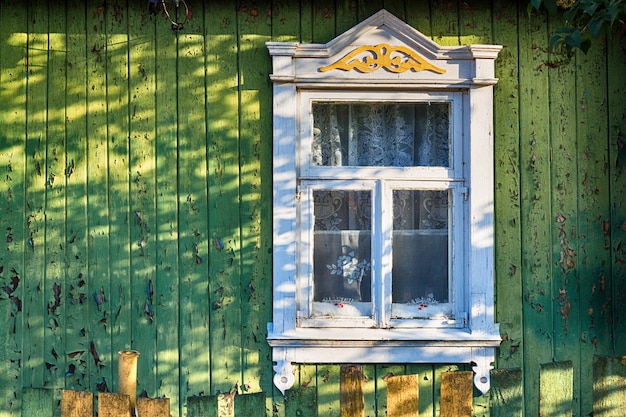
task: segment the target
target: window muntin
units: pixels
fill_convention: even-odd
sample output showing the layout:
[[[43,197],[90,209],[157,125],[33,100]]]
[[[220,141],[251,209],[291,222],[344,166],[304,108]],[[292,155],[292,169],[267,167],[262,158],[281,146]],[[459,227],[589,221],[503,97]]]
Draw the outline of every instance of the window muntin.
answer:
[[[462,94],[456,92],[444,93],[407,92],[403,93],[370,92],[367,96],[357,91],[348,94],[329,91],[303,91],[301,99],[301,130],[303,134],[298,144],[299,161],[300,223],[303,227],[300,244],[301,251],[298,281],[300,294],[298,327],[457,327],[455,317],[466,308],[460,296],[463,292],[462,282],[463,208],[461,194],[464,184],[462,157]]]

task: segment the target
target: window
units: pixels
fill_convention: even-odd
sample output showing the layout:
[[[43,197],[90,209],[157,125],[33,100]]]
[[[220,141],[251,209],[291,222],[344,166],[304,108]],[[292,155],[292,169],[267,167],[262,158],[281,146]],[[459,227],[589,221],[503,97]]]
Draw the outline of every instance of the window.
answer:
[[[489,388],[489,368],[501,337],[493,318],[493,240],[492,106],[494,62],[500,46],[440,47],[384,10],[325,45],[302,45],[291,43],[267,43],[273,61],[274,111],[274,225],[273,322],[268,325],[268,338],[276,365],[275,385],[283,391],[294,383],[292,363],[474,363],[475,385],[485,393]]]
[[[452,226],[463,223],[465,183],[462,168],[462,109],[460,93],[430,94],[419,92],[408,93],[370,92],[305,91],[300,94],[301,134],[297,152],[300,156],[299,195],[300,246],[297,282],[300,298],[297,303],[299,314],[298,325],[302,327],[460,327],[456,317],[462,317],[462,280],[454,280],[461,275],[463,263],[463,230]]]

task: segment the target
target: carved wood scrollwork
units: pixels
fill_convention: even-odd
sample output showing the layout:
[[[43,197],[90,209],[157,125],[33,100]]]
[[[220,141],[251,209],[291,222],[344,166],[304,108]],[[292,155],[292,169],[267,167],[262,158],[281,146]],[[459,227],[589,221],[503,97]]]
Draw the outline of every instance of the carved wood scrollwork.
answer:
[[[383,43],[374,46],[370,45],[364,45],[354,50],[339,60],[328,66],[322,67],[318,70],[324,72],[336,69],[347,71],[354,70],[364,73],[368,73],[373,72],[382,68],[394,73],[402,73],[408,71],[418,72],[426,70],[441,74],[445,73],[446,70],[435,66],[414,51],[408,48],[400,46],[393,47],[388,44]]]

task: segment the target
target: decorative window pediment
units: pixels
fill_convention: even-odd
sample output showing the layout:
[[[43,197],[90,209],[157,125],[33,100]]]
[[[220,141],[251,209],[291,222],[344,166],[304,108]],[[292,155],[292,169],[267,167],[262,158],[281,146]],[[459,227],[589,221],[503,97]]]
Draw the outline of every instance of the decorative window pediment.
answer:
[[[273,230],[273,321],[268,326],[268,339],[276,366],[275,385],[282,391],[294,385],[293,363],[473,363],[476,374],[475,385],[486,393],[494,350],[500,341],[498,326],[494,323],[492,110],[495,60],[501,47],[490,45],[442,47],[387,12],[383,10],[326,44],[267,43],[273,63]]]

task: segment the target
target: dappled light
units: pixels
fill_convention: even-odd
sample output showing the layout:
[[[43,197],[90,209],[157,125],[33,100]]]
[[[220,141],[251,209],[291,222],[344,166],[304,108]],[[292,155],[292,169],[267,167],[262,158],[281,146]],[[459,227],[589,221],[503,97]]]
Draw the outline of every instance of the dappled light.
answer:
[[[525,3],[431,3],[419,8],[410,2],[311,4],[304,2],[189,2],[193,17],[177,32],[162,15],[149,14],[145,3],[120,0],[98,2],[52,1],[0,2],[0,315],[5,323],[4,349],[0,349],[0,417],[20,416],[24,388],[71,389],[95,392],[117,392],[118,350],[139,350],[137,394],[170,398],[172,416],[187,416],[187,398],[217,395],[227,411],[234,396],[264,392],[267,415],[340,415],[340,366],[321,363],[297,365],[295,386],[283,395],[274,387],[271,351],[266,339],[273,308],[293,308],[292,304],[272,305],[272,270],[295,278],[275,290],[293,295],[297,271],[293,265],[272,265],[272,239],[282,240],[293,253],[298,249],[292,234],[275,236],[272,221],[272,187],[295,188],[295,179],[287,175],[272,178],[272,166],[296,166],[292,157],[272,159],[272,105],[271,63],[266,41],[327,42],[384,7],[443,46],[497,43],[506,45],[496,63],[495,117],[495,206],[479,208],[486,216],[473,219],[477,248],[495,247],[496,301],[495,312],[504,341],[497,353],[497,368],[524,368],[511,386],[501,381],[489,395],[519,404],[526,415],[556,416],[571,407],[577,416],[610,411],[626,393],[623,373],[614,361],[604,375],[593,375],[593,355],[624,355],[622,307],[626,285],[625,205],[620,200],[626,191],[624,54],[615,38],[568,64],[556,64],[547,48],[554,21],[540,13],[529,20]],[[419,415],[438,416],[442,372],[472,370],[470,365],[444,364],[440,355],[430,364],[362,365],[365,415],[382,417],[386,412],[386,381],[393,375],[418,375]],[[541,371],[550,362],[572,362],[572,392],[553,392],[549,403],[540,403]],[[497,402],[474,392],[474,414],[487,415]],[[493,209],[496,235],[483,226]],[[284,205],[295,204],[296,195],[284,197]],[[277,222],[290,221],[276,211]],[[557,381],[563,369],[552,370]]]

